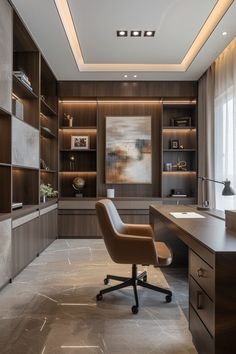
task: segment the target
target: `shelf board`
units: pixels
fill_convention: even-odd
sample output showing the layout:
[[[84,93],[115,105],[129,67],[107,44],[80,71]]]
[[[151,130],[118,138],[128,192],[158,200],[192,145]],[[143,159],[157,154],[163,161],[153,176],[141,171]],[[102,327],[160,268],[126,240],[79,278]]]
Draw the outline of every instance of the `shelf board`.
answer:
[[[56,139],[56,135],[54,133],[50,132],[44,127],[41,126],[41,136],[45,137],[43,138]]]
[[[80,149],[82,150],[78,149],[79,150],[75,149],[60,149],[61,152],[96,152],[96,149]]]
[[[4,109],[5,108],[0,107],[0,115],[3,116],[9,116],[10,118],[11,114],[11,113]]]
[[[35,211],[37,211],[39,209],[39,205],[35,204],[36,205],[23,205],[23,207],[21,208],[17,208],[19,209],[12,210],[12,218],[15,219],[16,219],[23,216]]]
[[[58,198],[53,198],[55,197],[51,198],[50,198],[45,201],[47,202],[40,202],[40,206],[39,204],[40,209],[43,209],[49,206],[57,203],[58,202]]]
[[[196,127],[194,126],[188,126],[184,127],[176,126],[163,126],[163,130],[196,130]]]
[[[37,99],[38,97],[35,93],[28,88],[22,81],[15,76],[13,74],[13,93],[18,97],[24,99]]]
[[[40,172],[43,173],[57,173],[57,170],[49,170],[51,169],[48,170],[44,169],[40,169]]]
[[[65,174],[63,173],[70,174],[93,174],[93,175],[97,174],[97,171],[89,171],[85,170],[87,171],[59,171],[60,174]]]
[[[172,175],[176,174],[174,175],[179,174],[195,174],[198,172],[194,171],[162,171],[163,174],[170,174],[168,175],[174,174]]]
[[[11,164],[5,163],[0,163],[0,168],[1,166],[4,167],[11,167]]]
[[[163,152],[195,152],[198,150],[194,149],[163,149]]]
[[[3,221],[8,219],[11,218],[11,213],[0,213],[0,221]]]
[[[61,126],[60,129],[63,130],[97,130],[97,126],[75,126],[71,127],[67,126]]]
[[[32,167],[31,167],[19,165],[12,164],[12,168],[14,169],[29,170],[38,171],[39,169],[40,168]]]
[[[57,114],[57,112],[45,101],[41,99],[40,101],[41,103],[41,111],[44,115],[49,116],[56,116]]]

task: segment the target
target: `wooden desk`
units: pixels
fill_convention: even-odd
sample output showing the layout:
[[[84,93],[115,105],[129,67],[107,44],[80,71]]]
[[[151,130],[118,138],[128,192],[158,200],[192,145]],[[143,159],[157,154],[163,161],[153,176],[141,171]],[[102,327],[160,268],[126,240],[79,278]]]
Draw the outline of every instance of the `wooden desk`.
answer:
[[[164,223],[166,231],[173,233],[188,246],[189,252],[189,327],[192,334],[194,343],[199,353],[204,354],[231,354],[236,353],[236,242],[236,233],[225,229],[225,225],[224,221],[198,211],[196,211],[205,216],[205,219],[177,219],[170,215],[170,212],[193,211],[193,209],[185,206],[155,205],[150,205],[150,221],[154,229],[157,231],[160,223],[162,230]]]

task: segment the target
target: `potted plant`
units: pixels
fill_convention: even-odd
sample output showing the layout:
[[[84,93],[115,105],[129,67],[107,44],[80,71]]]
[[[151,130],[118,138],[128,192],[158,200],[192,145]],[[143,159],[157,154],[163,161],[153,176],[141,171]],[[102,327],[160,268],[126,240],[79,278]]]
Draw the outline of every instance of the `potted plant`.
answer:
[[[46,202],[46,198],[52,198],[57,196],[58,195],[58,191],[54,190],[51,185],[52,184],[47,184],[47,185],[43,183],[40,186],[40,194],[44,203]]]

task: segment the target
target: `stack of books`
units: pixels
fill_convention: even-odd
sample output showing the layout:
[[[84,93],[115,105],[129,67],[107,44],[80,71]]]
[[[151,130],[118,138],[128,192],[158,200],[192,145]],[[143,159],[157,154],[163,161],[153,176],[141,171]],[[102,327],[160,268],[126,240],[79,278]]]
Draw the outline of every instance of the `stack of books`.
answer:
[[[27,88],[31,90],[31,91],[33,90],[31,84],[31,83],[27,75],[22,71],[13,71],[14,76],[16,77],[27,86]]]

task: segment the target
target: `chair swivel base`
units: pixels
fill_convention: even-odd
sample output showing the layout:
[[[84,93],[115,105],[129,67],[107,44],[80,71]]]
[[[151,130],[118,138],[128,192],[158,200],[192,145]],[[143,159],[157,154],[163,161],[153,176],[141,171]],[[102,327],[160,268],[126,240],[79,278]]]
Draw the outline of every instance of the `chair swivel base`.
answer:
[[[97,294],[96,299],[97,301],[101,301],[103,298],[103,294],[104,294],[130,286],[132,286],[134,291],[135,300],[135,304],[131,309],[133,314],[137,314],[139,310],[139,302],[137,290],[137,285],[156,291],[161,293],[166,294],[166,299],[165,297],[167,303],[171,302],[172,298],[172,293],[170,290],[158,287],[151,284],[147,283],[147,272],[145,271],[138,275],[137,272],[137,265],[133,264],[132,267],[132,278],[117,276],[109,275],[108,274],[104,280],[104,284],[106,285],[108,284],[110,279],[114,280],[121,281],[121,283],[115,286],[110,287],[105,289],[103,289]]]

